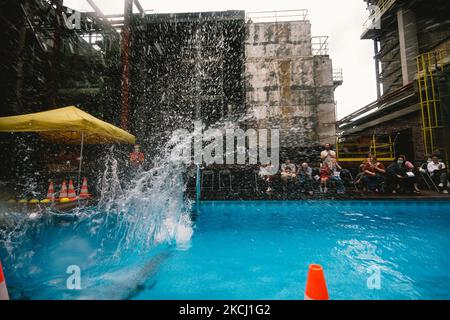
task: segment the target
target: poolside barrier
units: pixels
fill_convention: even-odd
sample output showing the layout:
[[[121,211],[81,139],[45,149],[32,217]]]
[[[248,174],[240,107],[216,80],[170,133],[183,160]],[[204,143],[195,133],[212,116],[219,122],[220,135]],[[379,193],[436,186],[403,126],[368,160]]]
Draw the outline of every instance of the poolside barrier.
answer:
[[[311,264],[309,267],[304,298],[306,300],[328,300],[329,298],[326,282],[322,266],[315,264]]]
[[[59,202],[62,203],[67,203],[72,201],[68,198],[66,197],[65,197],[64,198],[60,198]]]
[[[61,189],[59,194],[59,198],[60,202],[63,198],[67,198],[67,187],[65,179],[62,183]]]
[[[68,195],[66,196],[72,201],[76,200],[77,197],[75,191],[73,184],[73,182],[71,178],[69,181]]]
[[[88,192],[87,179],[85,176],[83,179],[82,185],[79,196],[80,199],[86,199],[90,197],[89,193]]]
[[[0,300],[9,300],[9,297],[6,285],[6,283],[2,267],[1,260],[0,262]]]
[[[200,167],[197,163],[196,168],[196,208],[197,214],[199,211],[200,199],[201,187],[200,178],[201,170],[200,172]]]

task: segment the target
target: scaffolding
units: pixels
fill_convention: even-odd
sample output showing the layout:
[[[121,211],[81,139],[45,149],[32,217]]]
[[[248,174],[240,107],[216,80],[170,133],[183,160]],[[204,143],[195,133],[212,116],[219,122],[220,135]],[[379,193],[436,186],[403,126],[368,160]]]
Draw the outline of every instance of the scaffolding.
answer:
[[[369,154],[376,156],[379,162],[392,162],[395,158],[395,141],[393,140],[391,135],[378,136],[374,134],[370,137],[359,137],[360,141],[353,142],[351,141],[345,141],[349,138],[344,138],[338,137],[336,140],[336,154],[338,162],[362,162],[366,160]]]
[[[444,129],[448,127],[448,119],[445,119],[442,101],[440,83],[440,79],[444,72],[444,67],[450,63],[450,50],[438,50],[422,54],[417,57],[417,78],[419,98],[421,114],[423,138],[425,154],[430,155],[434,153],[438,153],[444,156],[448,161],[448,151],[445,145]]]

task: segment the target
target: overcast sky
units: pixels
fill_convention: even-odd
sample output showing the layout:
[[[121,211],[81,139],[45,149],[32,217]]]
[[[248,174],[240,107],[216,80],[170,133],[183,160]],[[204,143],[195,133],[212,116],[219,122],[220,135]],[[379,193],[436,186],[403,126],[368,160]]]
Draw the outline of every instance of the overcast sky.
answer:
[[[284,0],[269,1],[259,0],[223,0],[219,1],[209,0],[139,0],[145,10],[153,10],[157,13],[209,11],[232,10],[259,11],[274,10],[309,9],[309,16],[312,26],[312,36],[318,36],[325,35],[329,36],[329,54],[333,61],[333,69],[343,68],[344,84],[335,91],[336,96],[338,119],[368,104],[376,99],[375,72],[373,58],[373,42],[369,40],[359,40],[362,32],[362,25],[367,17],[366,4],[363,0],[347,0],[343,1],[331,0],[304,0],[300,1]],[[123,13],[124,0],[94,0],[98,7],[106,14]],[[93,11],[86,0],[64,0],[65,5],[81,11]]]

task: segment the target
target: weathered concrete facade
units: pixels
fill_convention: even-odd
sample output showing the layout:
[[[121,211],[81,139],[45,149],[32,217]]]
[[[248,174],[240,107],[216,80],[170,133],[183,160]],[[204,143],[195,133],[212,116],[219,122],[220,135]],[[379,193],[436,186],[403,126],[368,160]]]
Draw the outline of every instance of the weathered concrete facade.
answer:
[[[299,21],[270,23],[247,23],[245,46],[246,59],[245,63],[246,71],[246,107],[251,119],[251,125],[255,128],[280,128],[280,143],[282,147],[302,147],[330,142],[334,142],[336,133],[335,126],[336,121],[334,95],[334,88],[332,62],[328,55],[312,55],[311,26],[309,20]]]

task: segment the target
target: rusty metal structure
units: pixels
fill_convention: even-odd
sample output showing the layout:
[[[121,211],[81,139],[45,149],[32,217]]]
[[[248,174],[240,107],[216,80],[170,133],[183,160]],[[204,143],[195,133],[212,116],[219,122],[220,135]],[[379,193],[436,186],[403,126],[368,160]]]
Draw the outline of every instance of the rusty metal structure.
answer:
[[[80,12],[64,6],[62,0],[5,0],[1,8],[13,14],[1,18],[2,27],[9,33],[11,41],[2,52],[3,61],[12,62],[1,66],[6,80],[1,82],[2,92],[9,93],[2,97],[2,113],[6,115],[37,111],[70,104],[83,106],[88,111],[135,133],[143,144],[161,143],[165,132],[155,133],[153,129],[155,125],[168,131],[184,126],[192,120],[202,120],[206,126],[220,121],[231,121],[244,126],[268,126],[281,129],[282,144],[293,148],[314,146],[335,140],[335,113],[334,90],[343,83],[342,70],[333,69],[326,36],[312,36],[307,9],[258,12],[233,11],[167,14],[150,14],[142,8],[138,0],[124,0],[124,10],[122,14],[105,15],[93,0],[86,0],[93,11]],[[238,119],[251,119],[244,123]],[[133,12],[134,5],[138,8],[138,12]]]
[[[5,76],[1,82],[2,97],[1,102],[2,106],[1,111],[3,115],[16,114],[41,110],[68,104],[83,104],[93,113],[108,112],[100,101],[116,90],[113,77],[116,60],[120,53],[119,43],[120,35],[115,27],[110,22],[107,17],[97,12],[79,12],[64,6],[62,0],[28,0],[14,1],[8,0],[1,3],[2,9],[10,14],[1,16],[0,24],[6,38],[3,43],[1,72]],[[110,118],[115,118],[111,112]]]
[[[420,0],[407,1],[401,0],[367,0],[369,16],[363,27],[362,39],[374,41],[374,54],[378,99],[338,121],[341,142],[352,143],[362,136],[370,137],[374,135],[383,139],[391,135],[395,154],[406,154],[408,158],[420,163],[425,160],[433,153],[439,154],[442,159],[448,160],[448,151],[450,147],[450,67],[449,63],[450,41],[450,32],[448,16],[450,5],[449,1],[435,0],[424,1]]]

